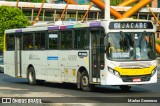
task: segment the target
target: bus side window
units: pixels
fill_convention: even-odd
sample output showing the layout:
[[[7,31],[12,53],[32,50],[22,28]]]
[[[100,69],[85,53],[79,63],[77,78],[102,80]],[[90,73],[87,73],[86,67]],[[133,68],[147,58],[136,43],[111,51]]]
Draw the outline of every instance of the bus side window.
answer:
[[[7,36],[6,41],[7,50],[14,50],[15,48],[15,39],[14,35],[7,35],[6,38]]]
[[[74,43],[74,48],[77,49],[89,49],[89,35],[87,30],[85,29],[81,29],[79,30],[75,30],[74,33],[74,38],[75,36]]]
[[[23,49],[25,50],[29,50],[34,48],[33,41],[33,33],[27,33],[29,34],[24,34],[23,37]]]
[[[53,33],[49,33],[49,49],[58,49],[58,33],[56,32],[51,32]]]
[[[15,39],[14,35],[6,35],[6,42],[7,50],[14,50],[15,48]]]
[[[68,31],[61,31],[61,49],[64,50],[66,49],[71,50],[72,48],[72,31],[70,30]]]
[[[45,33],[35,33],[35,49],[40,49],[41,50],[45,49]]]

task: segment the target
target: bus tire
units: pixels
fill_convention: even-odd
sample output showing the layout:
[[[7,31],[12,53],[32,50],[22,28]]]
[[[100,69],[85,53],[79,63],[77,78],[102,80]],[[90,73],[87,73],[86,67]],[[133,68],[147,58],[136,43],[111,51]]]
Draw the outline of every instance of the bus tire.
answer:
[[[86,71],[83,71],[81,74],[80,81],[80,85],[82,90],[88,92],[93,90],[93,86],[89,83],[89,77]]]
[[[35,71],[33,67],[31,67],[28,69],[27,80],[28,78],[28,83],[31,85],[35,85],[36,84],[36,80]]]
[[[120,87],[122,91],[129,91],[131,88],[131,86],[125,85],[121,85],[118,87]]]

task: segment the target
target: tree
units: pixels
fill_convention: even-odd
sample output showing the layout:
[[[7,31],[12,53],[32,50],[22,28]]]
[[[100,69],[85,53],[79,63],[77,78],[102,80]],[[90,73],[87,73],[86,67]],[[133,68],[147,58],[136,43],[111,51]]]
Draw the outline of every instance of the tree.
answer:
[[[112,6],[116,6],[125,0],[110,0],[110,5]],[[107,0],[101,0],[105,2]]]
[[[21,10],[17,8],[10,7],[4,6],[0,6],[0,51],[4,50],[3,49],[3,39],[4,31],[7,29],[22,28],[27,26],[30,25],[30,24],[27,18],[26,18]]]

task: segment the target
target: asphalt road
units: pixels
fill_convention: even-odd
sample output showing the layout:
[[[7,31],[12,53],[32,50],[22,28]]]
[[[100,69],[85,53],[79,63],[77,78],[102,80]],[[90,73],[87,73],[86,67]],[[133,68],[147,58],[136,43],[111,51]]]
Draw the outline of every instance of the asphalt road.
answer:
[[[159,80],[160,78],[160,57],[157,57],[157,65],[158,75]]]
[[[106,99],[112,100],[108,102],[110,103],[115,102],[121,102],[121,99],[131,98],[133,97],[137,98],[139,97],[143,98],[148,97],[159,97],[160,100],[160,78],[156,84],[151,84],[140,86],[133,86],[130,91],[126,92],[121,91],[119,88],[120,87],[104,86],[97,86],[95,90],[92,92],[85,92],[77,89],[75,84],[64,84],[50,83],[46,83],[33,86],[28,84],[26,79],[19,78],[21,79],[11,77],[2,73],[0,73],[0,97],[34,97],[32,98],[39,97],[44,99],[43,100],[43,102],[50,103],[62,103],[60,102],[67,103],[80,103],[84,105],[84,104],[91,105],[91,106],[99,103],[106,103]],[[158,103],[154,104],[158,106],[160,104]],[[118,104],[114,104],[114,106],[120,105]],[[123,105],[125,106],[129,103],[125,104]],[[45,98],[42,97],[47,97]],[[104,104],[103,105],[101,104],[103,106]]]

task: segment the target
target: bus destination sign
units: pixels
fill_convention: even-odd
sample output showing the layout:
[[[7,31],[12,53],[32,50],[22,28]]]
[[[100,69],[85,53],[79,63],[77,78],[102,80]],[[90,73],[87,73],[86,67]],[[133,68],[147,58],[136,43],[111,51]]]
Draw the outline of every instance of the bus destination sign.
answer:
[[[111,22],[109,26],[109,29],[153,29],[153,24],[150,22]]]

